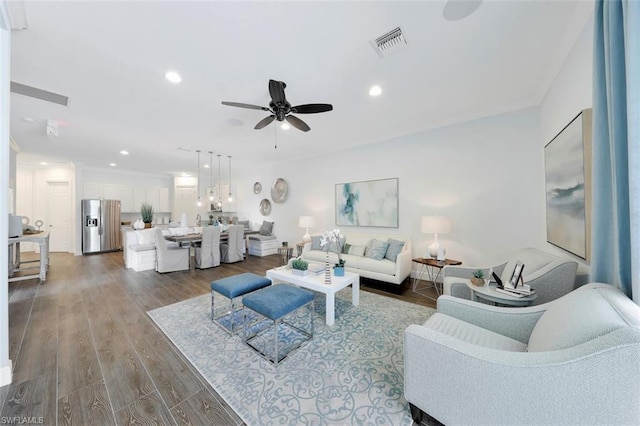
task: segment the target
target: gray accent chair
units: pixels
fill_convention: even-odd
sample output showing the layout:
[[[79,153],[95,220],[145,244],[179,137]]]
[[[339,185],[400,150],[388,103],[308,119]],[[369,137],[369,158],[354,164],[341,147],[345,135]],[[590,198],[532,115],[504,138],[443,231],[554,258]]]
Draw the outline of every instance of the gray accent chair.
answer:
[[[195,267],[199,269],[204,269],[219,266],[220,264],[220,226],[207,226],[203,228],[202,236],[202,240],[199,244],[195,246],[194,253]]]
[[[640,307],[612,285],[591,282],[558,299],[542,305],[520,308],[496,307],[449,296],[441,296],[437,301],[437,311],[422,325],[410,325],[404,332],[405,399],[409,402],[414,421],[420,422],[424,413],[447,425],[464,424],[560,424],[564,425],[609,424],[640,424]]]
[[[181,247],[177,245],[169,245],[165,239],[161,229],[157,228],[155,230],[155,239],[157,260],[156,261],[156,271],[160,273],[188,270],[190,266],[189,264],[190,256],[190,247]]]
[[[524,266],[523,281],[536,291],[538,297],[532,304],[537,305],[554,300],[574,290],[576,283],[577,262],[569,259],[553,255],[534,248],[526,248],[517,252],[506,262],[500,265],[492,267],[483,267],[445,266],[442,271],[443,279],[443,294],[470,300],[471,292],[467,285],[475,269],[484,269],[486,279],[491,279],[491,270],[499,276],[504,283],[510,279],[517,261],[523,262]]]
[[[240,225],[230,225],[228,228],[228,239],[226,243],[220,244],[221,261],[224,263],[232,263],[244,260],[244,252],[243,248],[244,240],[244,226]]]

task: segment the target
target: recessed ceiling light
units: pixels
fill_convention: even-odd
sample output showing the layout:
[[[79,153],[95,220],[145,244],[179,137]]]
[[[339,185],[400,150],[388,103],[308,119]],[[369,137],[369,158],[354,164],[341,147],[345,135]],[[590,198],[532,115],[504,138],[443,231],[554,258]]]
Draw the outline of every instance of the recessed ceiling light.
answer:
[[[375,96],[379,96],[382,92],[381,86],[375,85],[371,87],[369,91],[369,95],[375,97]]]
[[[114,167],[118,166],[117,165],[116,163],[109,163],[109,166]]]
[[[209,165],[208,164],[204,164],[204,168],[209,168]]]
[[[165,78],[169,81],[176,84],[180,83],[182,80],[181,76],[175,71],[169,71],[165,73]]]
[[[48,163],[43,161],[44,162],[40,162],[40,165],[44,166],[48,165]]]
[[[129,155],[129,152],[125,150],[121,150],[120,153],[122,155]]]
[[[292,127],[287,123],[286,122],[281,125],[281,129],[286,130],[288,130]]]

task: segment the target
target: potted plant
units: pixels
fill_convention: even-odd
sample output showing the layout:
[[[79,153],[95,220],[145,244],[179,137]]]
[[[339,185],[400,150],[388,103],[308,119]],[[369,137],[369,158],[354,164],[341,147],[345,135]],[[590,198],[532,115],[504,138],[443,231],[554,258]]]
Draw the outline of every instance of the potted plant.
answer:
[[[473,276],[471,279],[471,283],[474,285],[478,286],[482,286],[485,284],[484,275],[484,271],[480,269],[476,269],[472,274]]]
[[[153,208],[150,204],[145,202],[146,203],[142,203],[141,208],[141,212],[142,220],[145,224],[145,228],[150,228],[152,227],[153,217]]]
[[[300,258],[296,258],[291,261],[292,273],[296,275],[301,275],[303,276],[307,274],[308,264],[309,263]]]
[[[321,239],[320,243],[327,253],[329,250],[334,249],[338,257],[338,262],[333,266],[335,276],[344,276],[344,268],[345,262],[341,256],[345,240],[339,229],[334,229],[334,230],[325,232]]]

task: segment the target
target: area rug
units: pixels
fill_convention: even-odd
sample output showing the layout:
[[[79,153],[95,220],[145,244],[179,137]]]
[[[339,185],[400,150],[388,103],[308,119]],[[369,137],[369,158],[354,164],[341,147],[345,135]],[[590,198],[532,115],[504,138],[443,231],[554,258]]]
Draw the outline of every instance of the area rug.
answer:
[[[351,290],[347,288],[336,295],[336,321],[334,326],[325,326],[325,296],[315,293],[315,307],[314,336],[284,360],[277,368],[242,343],[239,337],[231,337],[210,320],[210,295],[205,295],[150,311],[149,315],[184,355],[247,425],[289,424],[378,424],[411,425],[412,421],[404,394],[403,332],[409,324],[422,324],[436,310],[429,308],[366,292],[360,292],[360,306],[351,305]]]

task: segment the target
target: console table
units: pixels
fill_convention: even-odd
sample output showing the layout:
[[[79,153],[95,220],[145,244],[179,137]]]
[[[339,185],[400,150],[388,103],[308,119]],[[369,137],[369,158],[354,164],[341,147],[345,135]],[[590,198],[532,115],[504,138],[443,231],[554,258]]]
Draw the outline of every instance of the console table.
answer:
[[[419,264],[417,276],[413,280],[413,291],[432,300],[436,300],[436,298],[431,297],[431,296],[421,292],[431,286],[433,286],[438,296],[441,295],[437,285],[438,278],[439,278],[443,267],[447,265],[462,265],[461,261],[451,259],[439,260],[431,258],[415,258],[411,261]],[[418,288],[419,281],[421,281],[424,277],[429,277],[428,281],[432,284],[422,288]],[[438,271],[434,273],[434,269]]]
[[[39,278],[41,283],[45,281],[49,263],[49,232],[42,232],[34,234],[27,234],[17,237],[12,237],[8,239],[9,257],[9,263],[8,267],[9,277],[8,282],[26,280],[35,278]],[[20,256],[20,242],[31,242],[39,244],[40,255],[39,259],[26,261],[21,261]],[[15,272],[27,271],[28,270],[38,270],[39,273],[14,277]],[[39,266],[35,266],[21,267],[22,264],[33,263],[39,263]]]

